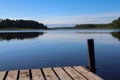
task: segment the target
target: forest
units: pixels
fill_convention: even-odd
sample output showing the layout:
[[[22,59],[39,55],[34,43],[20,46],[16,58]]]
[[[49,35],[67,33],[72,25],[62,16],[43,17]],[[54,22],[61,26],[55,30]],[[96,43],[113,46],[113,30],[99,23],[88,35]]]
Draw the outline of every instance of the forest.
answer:
[[[36,21],[30,20],[21,20],[23,19],[17,20],[4,19],[0,19],[0,29],[26,29],[24,28],[29,29],[48,29],[46,25],[43,24]]]
[[[14,20],[8,19],[0,19],[0,29],[49,29],[47,26],[42,23],[36,22],[38,21],[30,20],[23,20],[21,19],[17,20],[19,19]],[[78,24],[72,27],[64,27],[50,28],[53,29],[120,29],[120,17],[117,19],[112,21],[112,23],[104,24]]]
[[[81,29],[120,29],[120,16],[119,18],[113,21],[111,22],[113,23],[103,24],[78,24],[74,26],[74,28],[78,29],[76,28]]]

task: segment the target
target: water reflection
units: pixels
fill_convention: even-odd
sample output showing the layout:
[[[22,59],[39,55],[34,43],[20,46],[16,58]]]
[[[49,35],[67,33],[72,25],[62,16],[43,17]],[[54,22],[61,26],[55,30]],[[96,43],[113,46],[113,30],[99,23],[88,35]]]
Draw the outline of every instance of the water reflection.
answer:
[[[76,34],[110,34],[110,32],[76,32]]]
[[[119,74],[120,72],[120,68],[119,70],[120,64],[120,42],[117,40],[115,39],[119,39],[120,41],[120,32],[110,31],[91,30],[93,31],[86,30],[88,31],[80,30],[71,30],[67,31],[67,30],[60,31],[54,30],[55,31],[50,30],[48,31],[41,31],[43,32],[36,31],[26,32],[28,31],[22,32],[11,32],[13,33],[7,32],[0,32],[0,40],[8,40],[15,39],[19,39],[19,41],[12,41],[8,42],[0,41],[0,70],[23,69],[50,67],[61,66],[70,66],[81,65],[86,66],[88,63],[88,57],[87,42],[86,40],[91,38],[95,40],[95,46],[97,69],[97,74],[104,78],[107,77],[109,78],[104,80],[115,80],[110,77],[111,76],[119,79],[120,77],[119,75],[113,74],[111,73],[115,73]],[[24,40],[20,41],[20,39],[26,39],[27,37],[27,40]],[[31,38],[38,38],[36,39],[28,40]],[[43,35],[42,38],[39,38],[40,35]],[[112,71],[110,69],[112,68],[115,67]],[[8,33],[10,34],[5,34]],[[19,35],[17,34],[20,33]]]
[[[8,41],[14,39],[20,40],[29,39],[35,38],[40,37],[38,36],[45,34],[42,32],[1,32],[0,35],[0,41],[7,40]]]
[[[0,32],[0,41],[7,40],[7,41],[15,39],[18,40],[31,39],[36,38],[44,34],[44,32]],[[109,34],[113,36],[114,38],[119,40],[120,42],[120,32],[103,32],[105,31],[101,32],[94,32],[96,31],[92,32],[88,32],[90,31],[85,32],[81,32],[77,31],[74,33],[79,34],[83,34],[81,35],[86,34]]]
[[[112,32],[112,34],[111,32],[112,36],[120,41],[120,32]]]
[[[117,32],[76,32],[76,34],[108,34],[112,35],[112,37],[119,40],[120,42],[120,32],[116,31]]]

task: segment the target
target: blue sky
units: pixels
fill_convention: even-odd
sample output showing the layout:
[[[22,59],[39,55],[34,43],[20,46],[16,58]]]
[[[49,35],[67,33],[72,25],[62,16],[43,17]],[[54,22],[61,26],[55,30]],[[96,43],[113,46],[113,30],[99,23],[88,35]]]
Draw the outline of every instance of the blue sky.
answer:
[[[120,18],[120,0],[0,0],[0,18],[4,19],[8,18],[11,19],[29,19],[36,20],[42,23],[47,24],[77,24],[94,23],[109,23],[113,20],[118,18],[119,16]]]

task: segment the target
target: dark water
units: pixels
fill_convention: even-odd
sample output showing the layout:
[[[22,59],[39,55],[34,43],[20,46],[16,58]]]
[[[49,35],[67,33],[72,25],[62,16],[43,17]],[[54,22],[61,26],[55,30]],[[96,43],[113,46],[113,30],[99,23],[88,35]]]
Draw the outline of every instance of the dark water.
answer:
[[[97,70],[97,74],[104,78],[106,80],[120,80],[120,31],[118,30],[51,30],[47,31],[37,30],[33,30],[29,31],[25,30],[23,31],[0,31],[0,70],[5,70],[20,69],[37,68],[48,67],[63,66],[82,65],[87,66],[88,64],[88,56],[87,43],[87,39],[94,39],[95,43],[95,50]]]

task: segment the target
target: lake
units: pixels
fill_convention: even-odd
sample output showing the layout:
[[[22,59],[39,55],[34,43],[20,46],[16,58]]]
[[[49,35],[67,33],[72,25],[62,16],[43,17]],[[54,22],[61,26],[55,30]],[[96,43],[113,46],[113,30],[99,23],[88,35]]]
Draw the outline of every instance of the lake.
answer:
[[[0,70],[8,70],[21,69],[40,68],[47,67],[66,66],[74,66],[81,65],[88,66],[88,53],[87,40],[90,39],[94,39],[95,49],[96,62],[97,70],[97,74],[102,77],[106,80],[119,80],[120,78],[120,34],[120,30],[13,30],[11,31],[3,30],[1,31],[0,32]]]

